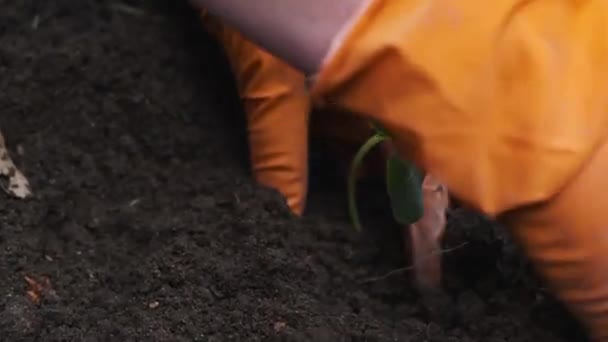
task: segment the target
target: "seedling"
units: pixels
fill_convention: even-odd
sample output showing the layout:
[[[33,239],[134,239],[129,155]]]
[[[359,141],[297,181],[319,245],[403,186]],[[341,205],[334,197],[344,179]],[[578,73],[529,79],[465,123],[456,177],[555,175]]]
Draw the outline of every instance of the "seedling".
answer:
[[[417,222],[422,216],[424,210],[422,196],[422,183],[424,179],[424,174],[411,163],[400,158],[397,153],[391,152],[387,159],[386,170],[386,183],[387,189],[390,199],[393,216],[397,222],[404,225],[408,225]],[[350,216],[354,226],[357,231],[362,231],[362,227],[358,212],[356,197],[356,191],[357,173],[366,155],[375,147],[381,143],[391,139],[390,135],[380,126],[374,125],[375,132],[360,148],[357,152],[352,162],[348,179],[348,204]]]

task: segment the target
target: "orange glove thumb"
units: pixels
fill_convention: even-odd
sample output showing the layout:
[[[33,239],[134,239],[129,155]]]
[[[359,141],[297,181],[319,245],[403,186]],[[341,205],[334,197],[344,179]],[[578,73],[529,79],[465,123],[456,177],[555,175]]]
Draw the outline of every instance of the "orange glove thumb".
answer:
[[[203,19],[208,28],[221,42],[232,67],[247,117],[249,148],[253,172],[257,181],[280,192],[286,197],[288,206],[294,213],[301,215],[304,209],[308,183],[308,123],[310,107],[309,95],[306,90],[305,76],[260,48],[232,29],[215,19],[203,13]]]

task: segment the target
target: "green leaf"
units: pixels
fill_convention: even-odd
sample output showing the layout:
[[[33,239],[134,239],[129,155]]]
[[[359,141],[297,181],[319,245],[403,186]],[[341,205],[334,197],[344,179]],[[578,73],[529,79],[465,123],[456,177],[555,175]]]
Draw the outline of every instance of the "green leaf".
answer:
[[[405,225],[414,223],[422,217],[424,210],[422,192],[422,183],[424,179],[424,174],[411,163],[403,160],[397,154],[393,154],[387,161],[387,175],[386,180],[387,186],[387,190],[391,200],[391,205],[394,217],[399,223]]]

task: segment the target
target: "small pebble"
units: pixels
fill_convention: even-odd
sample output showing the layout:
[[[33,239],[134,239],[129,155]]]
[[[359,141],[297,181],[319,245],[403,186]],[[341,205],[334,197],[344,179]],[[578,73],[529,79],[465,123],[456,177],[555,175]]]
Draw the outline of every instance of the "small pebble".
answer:
[[[287,324],[285,322],[279,321],[274,324],[274,328],[275,332],[280,332],[286,328]]]

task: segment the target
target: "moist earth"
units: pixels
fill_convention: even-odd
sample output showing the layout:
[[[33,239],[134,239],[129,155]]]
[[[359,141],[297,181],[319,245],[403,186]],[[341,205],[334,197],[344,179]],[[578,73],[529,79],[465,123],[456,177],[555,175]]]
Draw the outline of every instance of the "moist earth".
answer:
[[[310,200],[304,218],[292,217],[278,193],[255,184],[249,172],[243,115],[229,69],[217,44],[201,28],[196,14],[184,2],[178,1],[0,0],[0,126],[14,160],[31,182],[35,197],[24,201],[0,195],[0,331],[2,341],[408,341],[561,342],[584,341],[578,325],[551,296],[501,227],[475,213],[458,207],[450,211],[446,240],[444,293],[420,297],[412,286],[399,228],[391,221],[381,184],[363,184],[359,200],[367,232],[355,233],[348,219],[342,177],[334,172],[333,158],[324,154],[323,141],[313,142]]]

